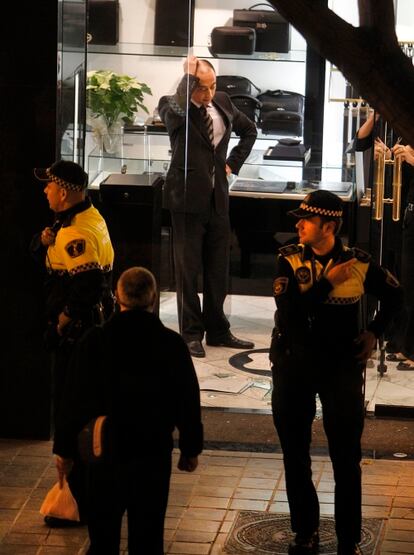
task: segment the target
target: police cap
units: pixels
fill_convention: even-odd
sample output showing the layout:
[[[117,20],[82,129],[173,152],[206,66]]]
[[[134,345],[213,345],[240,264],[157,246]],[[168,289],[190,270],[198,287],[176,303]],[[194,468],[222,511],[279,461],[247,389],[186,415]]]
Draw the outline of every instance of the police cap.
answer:
[[[315,216],[322,216],[336,218],[341,218],[343,214],[343,201],[336,195],[330,191],[322,190],[317,190],[307,195],[302,201],[298,209],[289,211],[288,214],[300,219]]]
[[[34,171],[36,178],[42,181],[54,181],[60,186],[70,191],[82,191],[88,187],[88,176],[87,174],[80,165],[74,162],[65,160],[58,160],[48,168],[35,168]]]

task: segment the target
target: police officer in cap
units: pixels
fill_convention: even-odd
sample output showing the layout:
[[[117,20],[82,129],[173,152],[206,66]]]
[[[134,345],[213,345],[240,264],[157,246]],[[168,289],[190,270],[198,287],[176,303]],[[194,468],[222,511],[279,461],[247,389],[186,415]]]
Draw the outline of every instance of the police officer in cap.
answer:
[[[306,196],[297,209],[289,213],[296,218],[299,242],[281,248],[277,259],[274,294],[277,309],[270,351],[274,386],[272,397],[273,420],[283,449],[287,495],[290,509],[291,524],[295,537],[289,547],[289,555],[304,555],[318,552],[319,502],[312,478],[310,451],[312,421],[315,416],[317,394],[322,404],[324,429],[327,436],[335,480],[335,516],[339,555],[353,555],[361,552],[358,545],[361,539],[361,438],[364,421],[363,375],[365,366],[379,336],[383,334],[387,324],[402,306],[402,290],[396,278],[387,270],[376,264],[367,253],[359,249],[346,247],[338,236],[342,221],[343,203],[339,197],[328,191],[318,190]],[[380,302],[380,308],[371,322],[363,328],[360,321],[360,303],[365,292],[374,295]]]
[[[46,347],[52,352],[53,394],[52,398],[54,422],[59,418],[59,407],[65,392],[65,384],[70,365],[70,359],[77,341],[89,327],[104,320],[113,311],[112,276],[114,253],[106,223],[99,212],[92,204],[86,193],[89,178],[80,165],[70,161],[60,160],[45,169],[35,169],[35,176],[45,183],[44,191],[54,216],[53,224],[46,227],[31,240],[31,252],[41,265],[45,273],[45,307],[47,327],[45,334]],[[79,507],[81,517],[85,518],[84,507],[84,474],[80,464],[75,463],[68,480]],[[45,517],[46,523],[51,526],[63,526],[70,523],[53,517]]]

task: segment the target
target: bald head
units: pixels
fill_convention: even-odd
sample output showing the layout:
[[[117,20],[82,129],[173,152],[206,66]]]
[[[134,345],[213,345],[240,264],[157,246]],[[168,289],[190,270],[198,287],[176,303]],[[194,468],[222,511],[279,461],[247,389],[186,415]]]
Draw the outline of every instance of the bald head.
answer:
[[[116,293],[121,310],[141,309],[143,310],[152,311],[155,303],[157,292],[157,287],[154,275],[148,269],[141,267],[131,267],[123,272],[118,280]]]
[[[197,67],[195,75],[198,80],[198,84],[195,88],[192,94],[192,100],[198,104],[207,105],[210,103],[216,91],[216,76],[215,69],[209,61],[205,60],[198,60]]]

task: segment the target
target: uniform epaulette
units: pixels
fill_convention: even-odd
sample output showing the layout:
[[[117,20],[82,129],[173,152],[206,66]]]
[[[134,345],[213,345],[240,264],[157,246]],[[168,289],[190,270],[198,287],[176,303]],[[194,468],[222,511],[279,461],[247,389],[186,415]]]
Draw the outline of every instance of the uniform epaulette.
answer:
[[[371,256],[370,254],[363,250],[356,247],[353,247],[351,250],[354,256],[358,261],[366,263],[370,261],[372,257]]]
[[[300,245],[296,244],[290,244],[279,248],[279,253],[283,255],[284,256],[288,256],[302,252],[302,248]]]

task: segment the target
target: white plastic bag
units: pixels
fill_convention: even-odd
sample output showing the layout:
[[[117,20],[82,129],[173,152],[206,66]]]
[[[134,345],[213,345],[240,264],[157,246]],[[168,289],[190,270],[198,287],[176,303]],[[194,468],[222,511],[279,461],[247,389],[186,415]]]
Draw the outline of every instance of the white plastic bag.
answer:
[[[77,503],[72,494],[66,479],[64,479],[62,488],[59,487],[59,481],[48,492],[40,508],[40,513],[44,516],[49,516],[67,520],[80,521]]]

